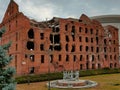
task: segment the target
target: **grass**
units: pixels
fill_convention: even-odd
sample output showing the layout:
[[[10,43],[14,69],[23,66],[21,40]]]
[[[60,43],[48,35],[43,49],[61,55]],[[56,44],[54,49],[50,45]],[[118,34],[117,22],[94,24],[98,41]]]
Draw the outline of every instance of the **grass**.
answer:
[[[59,89],[53,88],[50,90],[120,90],[120,74],[119,73],[117,74],[110,74],[100,75],[94,76],[80,77],[80,79],[91,80],[98,82],[98,86],[93,88],[81,89]],[[17,89],[15,90],[48,90],[46,84],[48,82],[39,82],[37,83],[30,83],[29,85],[27,84],[19,84],[17,85]]]

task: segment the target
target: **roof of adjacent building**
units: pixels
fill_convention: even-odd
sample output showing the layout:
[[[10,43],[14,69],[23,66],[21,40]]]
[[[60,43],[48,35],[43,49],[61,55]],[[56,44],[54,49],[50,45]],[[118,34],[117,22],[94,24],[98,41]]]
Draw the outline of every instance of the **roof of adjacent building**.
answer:
[[[90,18],[92,19],[95,19],[102,23],[120,23],[120,15],[102,15],[98,16],[94,16]]]

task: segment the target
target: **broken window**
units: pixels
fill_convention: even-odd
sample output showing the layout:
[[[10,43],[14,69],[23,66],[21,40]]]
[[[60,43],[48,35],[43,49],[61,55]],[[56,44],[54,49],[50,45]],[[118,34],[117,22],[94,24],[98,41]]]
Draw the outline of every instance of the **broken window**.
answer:
[[[117,67],[117,63],[115,63],[114,65],[115,69]]]
[[[98,60],[100,60],[100,55],[98,55]]]
[[[107,59],[107,55],[104,55],[104,58]]]
[[[16,32],[16,41],[18,41],[18,32]]]
[[[49,49],[52,51],[53,49],[53,45],[50,45]]]
[[[114,59],[115,61],[117,57],[117,56],[115,54]]]
[[[110,55],[110,59],[112,60],[112,55]]]
[[[89,60],[89,55],[86,55],[86,59]]]
[[[31,67],[29,71],[29,74],[33,74],[34,73],[34,69],[36,68],[32,67]]]
[[[71,52],[75,52],[75,45],[72,45],[72,47]]]
[[[91,52],[95,51],[94,50],[93,45],[91,48]]]
[[[68,45],[67,43],[65,49],[66,47],[66,51],[68,51]]]
[[[16,52],[18,48],[18,44],[16,44]]]
[[[114,52],[116,52],[116,48],[114,48]]]
[[[28,37],[31,39],[35,38],[34,37],[34,33],[33,29],[30,29],[28,32]]]
[[[54,35],[50,34],[50,40],[52,44],[53,42],[53,36]]]
[[[69,42],[69,38],[67,34],[66,37],[66,42]]]
[[[41,44],[40,46],[40,50],[43,51],[44,49],[44,44]]]
[[[41,63],[44,63],[44,55],[41,55]]]
[[[66,61],[69,61],[69,55],[66,55]]]
[[[55,27],[52,27],[52,32],[55,32]]]
[[[27,49],[30,50],[34,50],[34,43],[35,42],[29,41],[27,43]]]
[[[34,55],[30,55],[30,59],[33,63],[34,61]]]
[[[44,33],[40,33],[40,39],[43,40],[44,38]]]
[[[97,29],[96,31],[96,35],[98,35],[99,31]]]
[[[86,46],[86,52],[90,49],[88,48],[90,47]]]
[[[80,51],[82,51],[82,45],[80,45]]]

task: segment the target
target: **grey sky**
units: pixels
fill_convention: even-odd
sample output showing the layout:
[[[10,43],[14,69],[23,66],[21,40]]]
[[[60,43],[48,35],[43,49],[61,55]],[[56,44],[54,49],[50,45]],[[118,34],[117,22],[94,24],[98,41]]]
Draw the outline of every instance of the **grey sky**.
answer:
[[[85,14],[88,16],[104,15],[109,14],[120,14],[120,7],[119,3],[120,5],[120,0],[13,0],[17,3],[18,3],[21,13],[22,12],[27,16],[38,21],[43,20],[47,19],[45,18],[51,19],[53,17],[64,17],[62,18],[70,17],[79,18],[83,12]],[[2,20],[3,16],[5,12],[9,2],[11,1],[9,0],[0,0],[0,23]]]

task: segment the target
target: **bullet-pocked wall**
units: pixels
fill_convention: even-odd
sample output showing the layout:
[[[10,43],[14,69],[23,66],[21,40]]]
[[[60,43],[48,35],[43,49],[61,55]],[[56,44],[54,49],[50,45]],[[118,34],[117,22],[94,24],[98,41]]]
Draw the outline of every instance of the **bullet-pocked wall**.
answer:
[[[7,30],[5,34],[3,36],[0,44],[4,44],[11,40],[12,41],[12,45],[8,51],[9,55],[10,55],[14,56],[13,60],[10,65],[15,67],[17,72],[17,75],[36,74],[47,73],[50,69],[50,72],[59,72],[65,70],[81,70],[92,69],[107,68],[105,67],[112,68],[119,68],[118,51],[118,29],[114,27],[109,25],[104,27],[97,21],[89,18],[85,15],[83,13],[79,19],[71,18],[58,18],[54,17],[54,18],[48,21],[38,22],[34,20],[32,20],[27,17],[21,12],[19,12],[19,8],[17,4],[12,0],[11,0],[5,13],[5,15],[2,22],[1,21],[0,27],[1,29],[4,25],[5,26]]]

